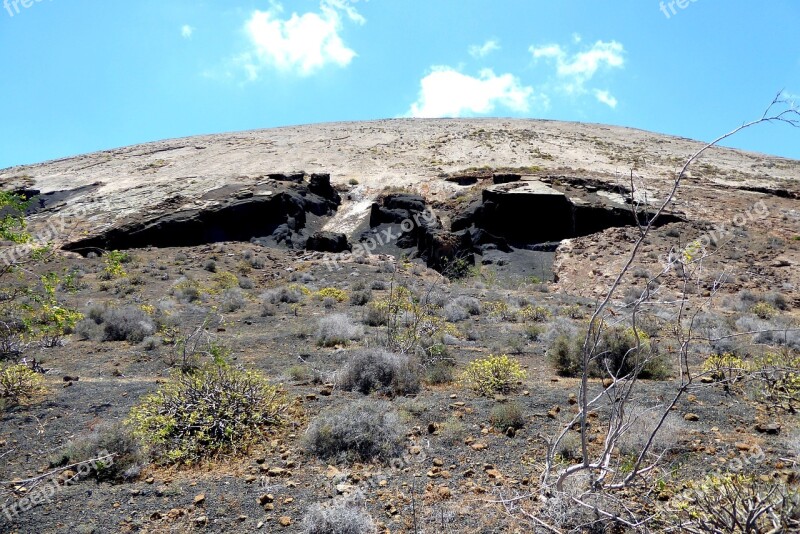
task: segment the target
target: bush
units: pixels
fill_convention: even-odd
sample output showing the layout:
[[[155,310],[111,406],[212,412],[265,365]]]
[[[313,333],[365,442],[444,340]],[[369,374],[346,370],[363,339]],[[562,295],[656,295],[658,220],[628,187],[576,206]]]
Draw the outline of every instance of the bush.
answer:
[[[322,300],[329,299],[333,299],[337,302],[343,302],[348,299],[347,294],[344,290],[332,287],[326,287],[321,289],[314,294],[315,298]]]
[[[304,293],[299,287],[294,285],[292,286],[277,288],[266,291],[261,296],[263,302],[275,305],[281,303],[297,303],[302,300]]]
[[[389,402],[367,399],[356,401],[346,406],[328,409],[312,421],[304,436],[304,445],[308,451],[325,460],[344,461],[344,460],[365,461],[376,459],[386,462],[398,456],[402,449],[404,440],[404,432],[400,426],[399,417]]]
[[[146,461],[139,443],[128,427],[119,423],[106,423],[100,425],[92,432],[70,442],[63,451],[50,461],[51,467],[56,467],[70,465],[95,459],[105,452],[115,455],[111,461],[96,462],[91,476],[101,481],[127,481],[137,477]]]
[[[449,322],[458,322],[466,320],[470,317],[468,310],[456,303],[453,302],[446,305],[443,311],[445,319]]]
[[[221,297],[221,307],[224,312],[232,312],[245,308],[246,302],[243,291],[237,287],[225,289]]]
[[[317,344],[327,347],[346,344],[350,341],[359,339],[363,336],[363,332],[362,328],[354,324],[348,316],[344,314],[334,314],[320,319],[316,336]]]
[[[531,322],[542,323],[547,321],[552,317],[552,313],[544,306],[532,306],[528,305],[520,310],[520,318],[525,322]]]
[[[74,333],[80,340],[91,340],[100,341],[103,337],[103,331],[102,322],[101,324],[90,318],[79,321],[75,326]]]
[[[336,504],[324,505],[317,503],[312,505],[304,516],[301,527],[304,534],[373,534],[377,529],[371,516],[364,510],[352,503],[346,502],[341,502]]]
[[[179,301],[187,303],[194,302],[200,300],[202,296],[202,289],[198,281],[185,278],[177,282],[172,289],[172,293]]]
[[[230,289],[239,287],[239,278],[234,273],[227,271],[220,271],[215,273],[212,277],[213,286],[212,291],[214,293],[222,292]]]
[[[30,398],[35,394],[43,390],[43,379],[41,375],[32,370],[26,365],[22,364],[4,365],[0,364],[0,398],[12,404],[16,404],[23,398]]]
[[[524,412],[519,403],[511,401],[498,404],[492,408],[490,415],[490,421],[494,427],[503,431],[509,428],[519,429],[523,427],[525,422]]]
[[[589,362],[589,375],[596,378],[609,377],[609,371],[615,376],[625,376],[638,369],[638,378],[664,380],[669,374],[668,362],[644,332],[638,331],[639,344],[632,328],[608,327],[603,329],[593,354]],[[578,376],[582,371],[584,334],[580,332],[572,335],[560,333],[547,352],[559,375],[570,377]]]
[[[156,328],[154,323],[150,316],[140,307],[130,305],[117,308],[112,308],[105,311],[102,316],[103,332],[103,341],[128,341],[134,343],[140,343],[147,337],[155,333]]]
[[[379,349],[366,349],[356,352],[339,372],[338,377],[344,389],[350,391],[356,390],[364,394],[369,394],[374,391],[392,395],[403,395],[417,393],[420,387],[419,372],[418,368],[407,355],[395,354]]]
[[[372,301],[366,308],[364,316],[364,323],[370,326],[384,326],[388,324],[388,308]]]
[[[436,385],[439,384],[447,384],[453,382],[454,372],[454,365],[451,361],[445,360],[439,360],[431,363],[425,366],[425,379],[428,384]]]
[[[765,320],[769,320],[773,318],[778,313],[777,309],[770,304],[766,302],[759,302],[751,308],[751,312],[755,315],[761,319]]]
[[[622,455],[630,457],[639,455],[649,439],[660,419],[661,414],[658,409],[650,410],[640,407],[635,407],[629,411],[627,422],[628,426],[624,433],[620,436],[617,445]],[[661,454],[674,447],[678,439],[686,432],[683,420],[675,413],[669,413],[658,432],[654,437],[649,450],[650,454]]]
[[[796,486],[792,488],[777,480],[764,480],[759,477],[741,474],[713,474],[698,482],[692,482],[689,489],[677,500],[676,515],[672,523],[679,527],[691,525],[693,532],[746,532],[750,533],[769,532],[797,532],[800,528],[800,494]]]
[[[246,450],[253,442],[266,433],[267,428],[279,423],[286,406],[282,392],[259,373],[213,364],[208,364],[189,374],[174,372],[158,391],[145,397],[130,413],[129,422],[132,426],[134,435],[146,444],[155,458],[162,463],[189,463],[222,453],[238,453]]]
[[[490,355],[489,357],[475,360],[469,364],[462,376],[462,380],[466,386],[474,390],[480,395],[489,396],[495,393],[506,393],[519,387],[517,382],[524,379],[526,374],[517,360],[512,359],[505,355],[496,356]]]
[[[787,348],[776,352],[768,352],[755,360],[753,368],[756,372],[755,376],[762,386],[759,390],[759,396],[764,401],[794,414],[800,406],[800,353],[794,352]]]
[[[453,300],[453,304],[457,305],[462,308],[466,310],[470,315],[480,315],[482,311],[482,307],[479,300],[477,298],[466,296],[460,296]]]
[[[350,304],[356,306],[363,306],[367,304],[372,298],[372,294],[371,290],[367,289],[361,289],[363,290],[352,291],[350,298]]]
[[[215,261],[213,260],[207,260],[203,265],[203,269],[207,271],[212,273],[216,272],[217,266]]]

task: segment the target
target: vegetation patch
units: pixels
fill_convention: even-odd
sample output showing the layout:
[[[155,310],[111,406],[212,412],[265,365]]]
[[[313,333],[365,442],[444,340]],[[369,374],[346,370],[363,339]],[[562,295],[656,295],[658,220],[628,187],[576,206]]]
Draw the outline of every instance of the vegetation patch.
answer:
[[[281,389],[272,385],[259,373],[216,364],[207,364],[191,373],[174,372],[158,391],[145,397],[131,412],[128,420],[135,434],[150,450],[156,460],[162,463],[190,463],[222,454],[236,454],[244,452],[256,440],[281,421],[281,416],[287,406]]]

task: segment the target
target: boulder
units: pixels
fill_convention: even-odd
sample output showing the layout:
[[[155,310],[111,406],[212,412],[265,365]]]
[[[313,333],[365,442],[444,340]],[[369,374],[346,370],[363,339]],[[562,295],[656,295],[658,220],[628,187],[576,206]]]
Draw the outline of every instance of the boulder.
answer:
[[[310,175],[310,181],[307,189],[312,193],[321,197],[328,201],[332,202],[334,206],[339,206],[341,203],[341,198],[339,194],[332,186],[330,180],[330,174],[326,173],[315,173]]]
[[[342,233],[328,232],[315,232],[306,242],[306,249],[314,251],[336,253],[352,250],[346,235]]]
[[[386,196],[383,201],[386,208],[391,209],[403,209],[412,212],[421,212],[425,210],[426,204],[425,200],[421,196],[408,193],[394,193]]]

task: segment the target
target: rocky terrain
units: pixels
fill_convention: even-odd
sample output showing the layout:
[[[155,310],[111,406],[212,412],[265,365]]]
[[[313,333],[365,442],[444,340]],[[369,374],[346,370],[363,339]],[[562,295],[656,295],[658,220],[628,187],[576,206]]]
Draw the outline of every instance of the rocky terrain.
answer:
[[[474,119],[466,120],[395,120],[303,126],[171,140],[0,170],[0,188],[28,198],[27,226],[35,241],[54,244],[48,260],[25,264],[24,276],[61,272],[60,303],[87,317],[53,346],[33,342],[4,358],[40,367],[46,390],[0,412],[0,505],[0,530],[11,532],[307,532],[312,504],[342,502],[369,515],[380,532],[517,532],[623,528],[607,518],[566,511],[540,496],[549,438],[572,426],[581,378],[563,369],[554,355],[560,336],[579,336],[627,261],[644,225],[669,193],[678,168],[703,145],[695,141],[617,127],[532,120]],[[666,405],[684,378],[684,365],[698,380],[676,403],[658,442],[664,453],[659,467],[621,495],[657,521],[640,529],[663,530],[687,483],[743,463],[739,471],[796,488],[800,438],[794,405],[766,399],[753,365],[780,351],[791,363],[800,349],[800,161],[715,147],[693,164],[674,201],[656,221],[610,303],[608,321],[625,328],[635,309],[651,347],[665,357],[661,369],[636,389],[635,410]],[[84,476],[58,457],[128,416],[143,397],[170,380],[191,340],[223,347],[230,364],[261,372],[286,393],[287,407],[283,421],[241,454],[224,454],[187,465],[139,459],[132,473],[110,481]],[[389,459],[326,456],[309,445],[310,426],[358,402],[372,402],[393,414],[400,443]],[[381,349],[407,356],[421,385],[401,391],[346,388],[345,370],[362,352]],[[469,388],[463,374],[476,359],[502,354],[511,356],[525,372],[510,387],[486,395]],[[572,429],[556,455],[563,467],[582,461]],[[753,376],[732,379],[733,365],[710,367],[714,353],[738,358]],[[115,310],[127,310],[126,326],[142,335],[109,336]],[[0,251],[5,262],[28,260],[30,248],[5,242]],[[24,510],[13,506],[53,481],[51,497]],[[698,335],[682,350],[678,335],[690,315]],[[613,401],[591,412],[598,439]],[[588,381],[589,393],[599,394],[610,384],[599,375]],[[625,466],[632,454],[619,445],[614,460]],[[590,454],[603,443],[593,439]]]

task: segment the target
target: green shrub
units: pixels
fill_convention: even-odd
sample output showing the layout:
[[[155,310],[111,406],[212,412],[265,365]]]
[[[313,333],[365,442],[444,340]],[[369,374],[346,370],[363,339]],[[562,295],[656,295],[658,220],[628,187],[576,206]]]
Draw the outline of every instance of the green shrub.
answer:
[[[751,312],[758,317],[764,320],[769,320],[776,316],[778,311],[775,307],[770,304],[766,302],[758,302],[751,308]]]
[[[348,299],[347,293],[343,290],[333,287],[326,287],[321,289],[314,293],[314,297],[320,300],[324,300],[329,298],[333,299],[337,302],[343,302]]]
[[[552,313],[546,308],[542,306],[532,306],[528,305],[520,310],[520,318],[525,322],[533,322],[540,323],[548,321],[552,317]]]
[[[284,396],[280,389],[269,384],[266,378],[258,373],[215,364],[206,364],[192,373],[174,372],[158,391],[144,397],[140,404],[132,409],[128,421],[135,435],[147,445],[156,459],[163,463],[189,463],[220,454],[234,454],[244,451],[270,427],[279,423],[286,406]]]
[[[649,379],[665,379],[669,374],[669,367],[665,356],[659,353],[657,347],[644,332],[638,331],[638,339],[632,328],[605,327],[600,334],[598,342],[589,361],[589,376],[596,378],[609,377],[609,372],[614,376],[625,376],[638,369],[638,378]],[[582,369],[584,333],[579,333],[572,336],[561,334],[556,338],[548,351],[549,356],[559,375],[571,377],[580,375]]]
[[[43,390],[43,380],[42,376],[23,364],[18,364],[6,365],[0,364],[0,399],[4,399],[11,404],[16,404],[23,398],[29,398]]]
[[[402,449],[404,441],[404,432],[400,425],[399,417],[389,402],[365,399],[354,402],[343,407],[330,408],[312,420],[304,436],[304,445],[308,451],[325,460],[344,461],[366,461],[377,459],[386,462],[398,456]]]
[[[505,402],[495,405],[492,409],[490,415],[490,421],[494,427],[503,431],[510,427],[516,429],[522,428],[525,423],[525,419],[523,409],[519,403],[513,401],[511,402]]]
[[[512,359],[505,355],[496,356],[491,354],[489,357],[475,360],[470,363],[462,375],[462,380],[465,385],[475,391],[480,395],[489,396],[495,393],[506,393],[518,388],[518,382],[524,379],[526,374],[517,360]]]

